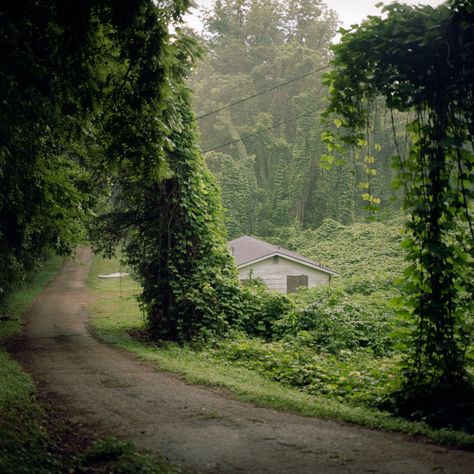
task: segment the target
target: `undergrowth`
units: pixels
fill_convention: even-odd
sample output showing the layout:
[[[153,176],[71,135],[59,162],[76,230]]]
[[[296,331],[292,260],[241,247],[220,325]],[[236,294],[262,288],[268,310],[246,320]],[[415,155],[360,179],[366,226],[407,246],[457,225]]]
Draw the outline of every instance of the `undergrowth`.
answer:
[[[421,435],[441,443],[474,448],[474,436],[450,429],[434,429],[422,422],[411,422],[391,415],[376,407],[398,384],[397,357],[392,344],[382,343],[392,329],[385,314],[382,319],[389,329],[380,333],[380,341],[375,344],[367,344],[356,330],[351,339],[352,349],[340,344],[336,349],[325,345],[324,341],[315,343],[313,331],[318,332],[319,327],[294,328],[294,333],[287,338],[265,339],[267,328],[284,324],[268,310],[265,293],[257,287],[257,303],[266,317],[265,324],[252,325],[253,318],[245,318],[239,329],[229,332],[228,337],[185,346],[169,343],[156,344],[146,337],[146,322],[133,296],[140,290],[130,277],[120,280],[98,280],[97,274],[117,272],[119,268],[118,262],[96,257],[88,281],[96,301],[91,308],[92,321],[96,334],[107,342],[118,345],[136,354],[139,358],[156,363],[161,369],[182,374],[189,382],[227,387],[238,397],[265,406],[292,411],[310,416],[326,417],[370,427]],[[363,314],[356,312],[359,317],[376,318],[373,312],[379,306],[388,307],[377,298],[368,304],[371,308]],[[299,307],[297,302],[281,302],[275,307],[288,309],[289,314]],[[243,330],[258,332],[261,337],[248,336]],[[306,296],[301,295],[300,305],[304,305]],[[373,341],[377,341],[379,336],[372,334]]]

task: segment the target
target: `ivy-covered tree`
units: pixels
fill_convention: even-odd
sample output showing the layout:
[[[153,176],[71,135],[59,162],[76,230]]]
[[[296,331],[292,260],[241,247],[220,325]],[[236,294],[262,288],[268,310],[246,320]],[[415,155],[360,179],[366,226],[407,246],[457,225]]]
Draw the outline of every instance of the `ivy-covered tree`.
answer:
[[[90,228],[98,249],[112,254],[122,242],[126,261],[132,266],[143,287],[141,301],[148,317],[149,327],[155,337],[177,340],[190,339],[206,331],[222,333],[239,303],[239,293],[234,264],[225,246],[225,235],[218,191],[195,144],[194,118],[191,112],[185,80],[198,53],[195,42],[179,30],[181,19],[189,4],[188,0],[178,0],[156,4],[151,0],[124,1],[90,0],[85,2],[61,1],[26,1],[1,7],[0,26],[2,65],[0,84],[3,99],[0,110],[2,141],[0,151],[0,251],[1,289],[7,286],[9,279],[30,268],[29,260],[38,260],[48,248],[69,253]],[[169,33],[173,24],[177,33]]]
[[[326,107],[327,91],[320,77],[329,63],[331,41],[337,26],[337,16],[321,1],[246,0],[239,2],[220,0],[205,16],[204,44],[208,52],[191,78],[191,84],[195,92],[195,105],[201,136],[201,147],[208,161],[215,165],[218,158],[211,153],[218,152],[233,159],[223,161],[216,176],[222,189],[231,237],[244,233],[272,236],[279,226],[317,227],[328,217],[347,223],[366,218],[366,202],[360,197],[367,192],[359,187],[368,180],[363,168],[349,165],[339,160],[331,170],[325,161],[320,112]],[[377,189],[383,210],[400,209],[399,195],[387,185],[394,178],[389,159],[395,153],[386,137],[392,134],[391,120],[380,110],[381,119],[374,123],[371,132],[380,148],[370,152],[376,157],[377,177],[370,180],[373,189]],[[250,197],[241,180],[224,180],[225,176],[238,169],[247,172],[252,172],[258,189]],[[239,103],[218,113],[211,113],[235,102]],[[241,199],[227,198],[241,192]],[[249,166],[250,156],[253,161],[253,172]],[[250,100],[237,101],[258,94]],[[272,88],[270,93],[257,94]]]
[[[330,111],[340,115],[346,134],[341,138],[350,145],[359,145],[365,141],[365,132],[371,117],[371,105],[381,96],[389,109],[409,113],[412,118],[408,127],[412,142],[406,155],[401,144],[397,140],[399,180],[405,190],[405,207],[409,217],[407,227],[409,235],[404,244],[408,250],[409,265],[406,271],[405,302],[408,314],[414,325],[409,353],[405,360],[405,383],[398,401],[401,413],[437,416],[454,407],[459,409],[458,416],[466,416],[466,406],[460,408],[460,401],[472,400],[471,382],[466,371],[466,356],[472,348],[474,235],[472,217],[474,190],[474,113],[474,6],[472,2],[453,0],[436,8],[425,6],[412,7],[397,3],[384,7],[386,18],[371,17],[359,26],[343,35],[340,44],[334,47],[333,71],[328,75],[331,91]]]

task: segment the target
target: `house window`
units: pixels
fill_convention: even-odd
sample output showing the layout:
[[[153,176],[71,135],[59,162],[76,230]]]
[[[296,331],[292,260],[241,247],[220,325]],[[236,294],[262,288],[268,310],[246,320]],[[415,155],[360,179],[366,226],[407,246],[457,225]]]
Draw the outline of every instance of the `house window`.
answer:
[[[272,257],[272,264],[277,264],[279,263],[279,259],[278,255],[276,255]]]
[[[298,288],[303,287],[308,287],[308,275],[287,275],[287,293],[294,293]]]

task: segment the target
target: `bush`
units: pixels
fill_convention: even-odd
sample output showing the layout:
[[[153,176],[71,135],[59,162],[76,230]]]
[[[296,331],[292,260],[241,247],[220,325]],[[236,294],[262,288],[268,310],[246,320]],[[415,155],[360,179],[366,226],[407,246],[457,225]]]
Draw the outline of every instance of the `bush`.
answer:
[[[286,295],[275,293],[270,293],[264,283],[256,279],[251,279],[248,284],[243,290],[243,299],[244,307],[236,324],[239,329],[243,330],[247,334],[251,336],[261,337],[268,340],[273,337],[273,327],[276,322],[290,311],[294,309],[295,305]]]
[[[274,330],[281,339],[299,339],[312,348],[330,353],[337,354],[344,350],[368,350],[378,357],[390,352],[393,344],[390,334],[394,326],[393,314],[389,312],[381,312],[367,302],[359,302],[339,288],[325,287],[308,290],[297,293],[300,298],[300,307],[288,312],[278,321],[274,322]]]
[[[386,398],[396,380],[393,361],[388,359],[374,359],[371,355],[362,353],[352,353],[346,350],[336,356],[327,354],[322,355],[310,348],[298,338],[291,341],[264,342],[257,339],[251,339],[241,335],[228,340],[221,341],[215,350],[218,357],[251,370],[255,370],[264,377],[291,386],[299,388],[305,392],[315,395],[330,396],[342,401],[369,406],[376,405]]]

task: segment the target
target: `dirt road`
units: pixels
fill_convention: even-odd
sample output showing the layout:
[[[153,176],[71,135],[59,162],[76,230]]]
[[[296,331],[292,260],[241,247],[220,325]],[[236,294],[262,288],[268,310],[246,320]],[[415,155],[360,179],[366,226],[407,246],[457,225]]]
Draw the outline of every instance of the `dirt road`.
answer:
[[[146,448],[158,452],[171,462],[190,472],[221,473],[237,472],[260,473],[390,473],[394,474],[455,473],[474,473],[474,454],[413,441],[401,435],[378,432],[342,424],[265,409],[234,400],[224,391],[189,385],[176,376],[162,372],[94,339],[88,331],[86,310],[87,298],[83,282],[88,270],[91,254],[85,250],[77,256],[81,264],[68,261],[55,279],[29,309],[26,316],[25,339],[19,356],[36,381],[47,388],[62,405],[72,422],[79,422],[134,442],[138,448]]]

